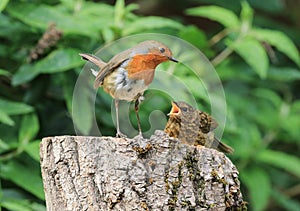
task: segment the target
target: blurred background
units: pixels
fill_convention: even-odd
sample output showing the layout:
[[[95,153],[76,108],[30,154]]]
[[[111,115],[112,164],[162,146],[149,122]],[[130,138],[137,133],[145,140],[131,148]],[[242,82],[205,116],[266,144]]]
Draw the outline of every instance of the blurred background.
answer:
[[[81,52],[95,52],[100,46],[129,35],[148,32],[169,34],[180,38],[199,48],[213,64],[222,82],[226,94],[227,110],[227,121],[222,141],[230,145],[235,149],[235,153],[229,157],[239,170],[243,196],[248,203],[249,210],[300,210],[300,94],[300,59],[299,55],[300,39],[300,0],[251,0],[247,1],[227,0],[170,0],[94,1],[72,0],[1,0],[0,5],[0,166],[0,207],[4,210],[24,211],[29,210],[45,210],[45,201],[39,163],[39,143],[43,137],[58,135],[75,135],[72,119],[72,95],[77,78],[85,62],[77,54]],[[112,98],[99,90],[95,106],[98,123],[104,135],[115,135],[115,129],[110,111]],[[144,130],[149,130],[148,116],[152,109],[151,104],[155,102],[159,110],[167,114],[170,108],[170,99],[163,94],[148,91],[140,113]],[[208,112],[211,106],[200,90],[191,88],[199,107]],[[179,78],[192,84],[196,76],[191,74],[178,73]],[[135,116],[132,109],[132,124],[136,126]]]

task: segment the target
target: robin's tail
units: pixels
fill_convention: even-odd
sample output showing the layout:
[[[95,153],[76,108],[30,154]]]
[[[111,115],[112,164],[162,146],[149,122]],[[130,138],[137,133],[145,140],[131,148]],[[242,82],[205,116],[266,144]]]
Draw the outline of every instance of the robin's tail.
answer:
[[[215,148],[222,152],[228,153],[231,154],[234,152],[234,149],[231,147],[220,141],[215,137],[214,138],[213,148]]]
[[[107,64],[99,58],[91,54],[80,53],[79,55],[83,58],[82,59],[89,61],[93,63],[99,67],[101,69]],[[97,72],[96,71],[92,69],[92,71],[93,75],[97,76]]]

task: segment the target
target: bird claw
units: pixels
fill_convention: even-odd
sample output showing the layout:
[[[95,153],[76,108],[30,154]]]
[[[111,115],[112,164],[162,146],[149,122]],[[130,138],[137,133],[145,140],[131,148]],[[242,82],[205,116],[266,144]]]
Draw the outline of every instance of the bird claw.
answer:
[[[116,135],[117,138],[126,138],[128,137],[124,134],[120,132],[117,132]]]
[[[133,138],[136,139],[144,139],[143,135],[141,134],[143,133],[139,133],[138,135]]]
[[[206,147],[202,145],[196,145],[196,148],[199,149],[204,149]]]
[[[146,99],[145,98],[143,95],[142,95],[138,96],[138,98],[139,104]]]

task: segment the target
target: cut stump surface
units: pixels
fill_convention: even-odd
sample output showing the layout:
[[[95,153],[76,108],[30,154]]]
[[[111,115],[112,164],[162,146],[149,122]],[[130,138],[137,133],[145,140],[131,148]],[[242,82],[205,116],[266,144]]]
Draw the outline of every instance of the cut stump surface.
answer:
[[[186,145],[175,139],[171,138],[162,131],[156,131],[150,139],[128,139],[108,137],[61,136],[44,138],[40,146],[41,167],[46,199],[47,210],[51,211],[64,210],[77,211],[90,210],[120,210],[124,211],[141,210],[244,210],[244,204],[240,190],[240,183],[238,179],[238,170],[224,154],[213,149],[197,147]]]

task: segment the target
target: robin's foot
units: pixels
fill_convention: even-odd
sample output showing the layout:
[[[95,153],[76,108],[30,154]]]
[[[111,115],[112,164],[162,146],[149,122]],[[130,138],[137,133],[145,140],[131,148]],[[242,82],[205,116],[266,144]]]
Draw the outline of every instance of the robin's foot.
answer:
[[[198,149],[202,149],[206,147],[202,145],[201,145],[196,145],[197,150]]]
[[[117,138],[126,138],[128,137],[124,134],[120,132],[117,132],[116,135]]]
[[[136,139],[144,139],[143,135],[141,134],[143,133],[139,133],[138,135],[133,138]]]
[[[143,95],[143,94],[139,94],[137,98],[138,104],[139,104],[146,99],[145,98]]]

